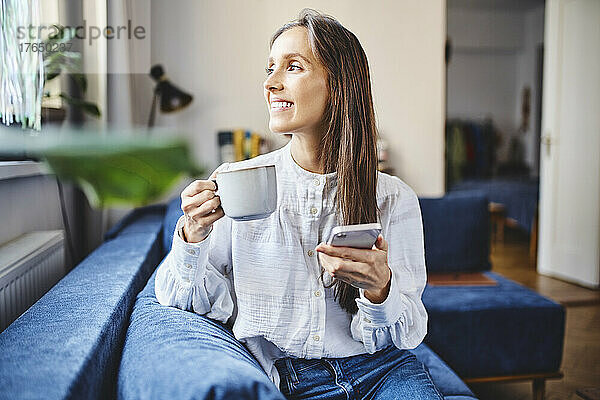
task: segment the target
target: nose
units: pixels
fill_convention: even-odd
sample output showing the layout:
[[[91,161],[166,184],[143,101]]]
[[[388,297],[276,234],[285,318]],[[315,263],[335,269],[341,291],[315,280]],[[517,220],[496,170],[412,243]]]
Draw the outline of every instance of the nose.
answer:
[[[283,89],[283,84],[280,78],[279,79],[279,74],[275,71],[273,71],[267,78],[264,83],[264,89],[267,91],[277,91]]]

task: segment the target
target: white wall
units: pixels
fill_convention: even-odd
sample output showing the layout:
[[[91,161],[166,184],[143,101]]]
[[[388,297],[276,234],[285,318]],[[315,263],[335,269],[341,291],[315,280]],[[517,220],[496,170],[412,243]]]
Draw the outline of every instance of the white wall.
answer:
[[[448,69],[448,118],[482,119],[490,115],[503,137],[503,142],[499,149],[498,157],[501,162],[509,157],[507,151],[511,136],[517,135],[521,119],[521,90],[526,85],[530,86],[532,99],[529,130],[520,135],[525,149],[525,161],[531,168],[533,174],[538,175],[534,168],[536,140],[535,130],[537,115],[536,68],[537,45],[543,42],[543,26],[544,10],[542,6],[529,10],[470,9],[461,7],[448,7],[448,35],[452,41],[453,53]]]
[[[156,125],[176,127],[188,132],[193,141],[195,156],[211,169],[217,166],[216,132],[223,129],[241,127],[268,134],[268,113],[263,97],[264,71],[270,37],[277,28],[296,17],[303,7],[311,7],[333,15],[358,36],[368,56],[372,73],[375,106],[381,135],[390,141],[392,162],[397,174],[422,195],[441,195],[444,191],[443,125],[444,117],[444,71],[443,50],[445,39],[445,1],[401,1],[365,2],[361,0],[341,1],[268,2],[264,0],[252,1],[206,1],[184,0],[175,1],[153,0],[152,5],[152,62],[163,64],[171,81],[193,94],[195,100],[187,110],[170,116],[160,114]],[[136,108],[138,124],[146,122],[150,105],[152,85],[149,78],[144,78],[138,86]]]

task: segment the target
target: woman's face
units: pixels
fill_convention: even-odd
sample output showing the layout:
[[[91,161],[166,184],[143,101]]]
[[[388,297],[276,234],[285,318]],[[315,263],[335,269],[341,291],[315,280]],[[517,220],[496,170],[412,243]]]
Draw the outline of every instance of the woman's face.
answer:
[[[291,133],[322,134],[318,129],[321,125],[329,96],[327,80],[327,73],[324,68],[315,58],[310,47],[306,27],[294,27],[282,33],[273,44],[267,64],[267,78],[264,84],[264,92],[270,115],[269,129],[274,133]]]

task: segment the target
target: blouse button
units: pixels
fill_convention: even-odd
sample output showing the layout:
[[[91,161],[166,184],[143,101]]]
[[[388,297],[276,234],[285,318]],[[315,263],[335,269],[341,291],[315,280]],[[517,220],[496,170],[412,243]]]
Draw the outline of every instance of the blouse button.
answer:
[[[314,294],[316,297],[320,297],[321,296],[321,292],[319,291],[315,291]]]
[[[318,210],[316,207],[312,207],[310,210],[310,211],[313,215],[316,214],[317,214]]]
[[[320,185],[320,181],[319,179],[315,179],[314,178],[313,183],[315,186],[319,186]]]
[[[187,267],[185,268],[191,269],[192,267],[192,265],[188,263],[189,264],[184,265]]]
[[[309,257],[312,257],[314,255],[314,251],[312,250],[308,250],[307,254],[308,254]]]
[[[320,336],[318,335],[314,335],[313,337],[314,341],[318,341],[316,342],[320,341]]]
[[[189,254],[194,255],[196,254],[196,251],[192,249],[189,249],[188,252]]]

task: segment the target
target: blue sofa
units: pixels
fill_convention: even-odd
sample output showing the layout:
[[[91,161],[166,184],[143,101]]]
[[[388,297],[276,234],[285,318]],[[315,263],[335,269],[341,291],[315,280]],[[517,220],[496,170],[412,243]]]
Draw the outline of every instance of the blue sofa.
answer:
[[[282,395],[243,346],[223,324],[192,313],[160,305],[154,295],[154,272],[170,248],[175,223],[181,212],[178,198],[167,204],[136,209],[124,218],[106,234],[104,243],[92,253],[0,335],[0,399],[40,398],[157,399],[173,398],[224,399],[250,398],[283,399]],[[478,324],[506,315],[510,302],[492,317],[484,317],[485,312],[497,312],[492,306],[475,310],[466,306],[468,317],[462,318],[459,308],[452,308],[445,291],[459,288],[428,288],[423,298],[430,309],[430,331],[425,342],[413,351],[428,368],[437,387],[447,400],[475,399],[469,388],[447,364],[471,373],[469,362],[486,364],[485,374],[498,366],[493,365],[500,359],[502,369],[517,365],[520,359],[493,358],[487,365],[485,359],[476,357],[464,338],[448,339],[445,335],[456,337],[469,331],[469,337],[477,337],[479,346],[486,338],[477,336]],[[448,247],[448,254],[439,251],[447,237],[434,234],[437,225],[428,217],[437,215],[436,204],[421,199],[426,232],[426,258],[436,269],[436,258],[454,257],[456,262],[439,264],[457,269],[461,260],[455,247]],[[507,281],[506,293],[528,290]],[[500,338],[493,336],[492,345],[505,344]],[[464,293],[458,293],[460,298],[469,300]],[[499,325],[499,320],[493,320],[492,328]],[[464,233],[470,235],[468,226]]]

